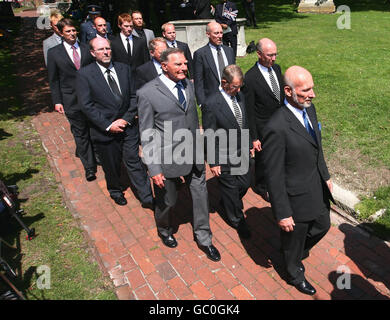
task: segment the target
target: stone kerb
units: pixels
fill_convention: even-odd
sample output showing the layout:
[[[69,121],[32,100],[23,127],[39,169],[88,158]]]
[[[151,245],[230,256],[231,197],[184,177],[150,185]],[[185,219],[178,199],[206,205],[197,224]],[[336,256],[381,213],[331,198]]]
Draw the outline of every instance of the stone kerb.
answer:
[[[301,0],[299,5],[298,8],[298,12],[301,13],[334,13],[336,10],[333,0]]]
[[[176,39],[183,42],[187,43],[193,55],[195,51],[208,43],[208,39],[206,35],[206,25],[214,19],[196,19],[194,20],[182,20],[168,21],[175,25],[176,33]],[[245,30],[245,26],[246,18],[238,18],[237,21],[238,28],[237,43],[237,56],[245,56],[246,52]]]

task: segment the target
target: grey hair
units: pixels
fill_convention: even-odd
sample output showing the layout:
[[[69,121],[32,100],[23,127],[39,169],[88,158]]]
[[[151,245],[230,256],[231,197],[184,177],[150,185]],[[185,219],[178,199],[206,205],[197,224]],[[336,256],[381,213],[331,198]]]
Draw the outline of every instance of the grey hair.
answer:
[[[177,48],[169,48],[165,50],[161,53],[160,60],[161,63],[166,62],[168,61],[169,55],[177,53],[180,53],[184,55],[184,53],[181,49]]]
[[[157,46],[157,43],[162,43],[166,44],[166,40],[165,39],[161,37],[156,37],[158,38],[155,38],[149,41],[149,48],[151,52],[154,52]]]
[[[221,78],[222,80],[226,80],[229,83],[231,83],[236,76],[239,77],[240,80],[243,80],[243,73],[240,67],[236,65],[232,64],[225,67],[222,73],[222,77]]]

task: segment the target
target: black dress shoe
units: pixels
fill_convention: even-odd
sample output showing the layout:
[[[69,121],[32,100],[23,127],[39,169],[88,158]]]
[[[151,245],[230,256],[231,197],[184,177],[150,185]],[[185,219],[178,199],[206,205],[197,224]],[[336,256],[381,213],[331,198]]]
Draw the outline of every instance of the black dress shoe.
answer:
[[[219,251],[214,247],[216,246],[211,245],[209,246],[200,246],[200,248],[204,253],[205,251],[206,256],[211,260],[215,262],[219,261],[221,258]]]
[[[170,248],[174,248],[177,247],[178,244],[174,236],[173,235],[165,236],[161,235],[163,234],[158,233],[158,235],[162,240],[163,244]]]
[[[237,232],[240,237],[244,239],[249,239],[251,237],[251,233],[245,221],[243,219],[239,224],[237,228]]]
[[[111,195],[110,197],[114,200],[116,204],[123,206],[127,204],[127,200],[125,198],[123,194],[121,195]]]
[[[305,279],[303,281],[295,285],[294,285],[297,290],[304,294],[310,295],[314,295],[316,292],[315,288]]]
[[[155,205],[153,200],[152,202],[150,202],[142,203],[142,208],[151,209],[149,210],[153,210],[155,209]]]
[[[95,176],[96,171],[92,169],[87,169],[85,172],[85,176],[87,181],[92,181],[96,179],[96,174]]]

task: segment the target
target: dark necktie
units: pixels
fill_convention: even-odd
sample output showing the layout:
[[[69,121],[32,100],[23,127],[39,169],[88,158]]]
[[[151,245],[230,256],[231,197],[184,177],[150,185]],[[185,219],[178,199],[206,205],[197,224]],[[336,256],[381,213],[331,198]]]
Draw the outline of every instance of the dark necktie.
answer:
[[[131,48],[128,36],[126,39],[127,43],[127,52],[130,59],[132,55],[132,53]]]
[[[221,50],[221,48],[219,45],[217,48],[217,55],[218,63],[220,78],[222,77],[222,73],[225,67],[225,65],[223,57]]]
[[[280,103],[280,91],[275,78],[272,71],[272,68],[268,68],[269,76],[272,88],[272,90],[275,96]]]
[[[314,130],[313,129],[310,125],[309,121],[308,121],[306,109],[303,109],[303,118],[305,126],[307,131],[312,137],[317,144],[317,142],[316,135]]]
[[[179,102],[182,107],[183,110],[186,111],[186,100],[182,90],[184,89],[183,85],[180,80],[179,82],[177,82],[175,87],[177,88],[178,92],[178,96]]]
[[[106,70],[107,75],[107,79],[111,90],[114,96],[117,103],[120,104],[122,101],[122,95],[119,89],[118,85],[115,80],[110,73],[112,71],[109,69]]]
[[[231,96],[232,102],[233,104],[234,114],[238,124],[239,124],[239,127],[242,128],[242,116],[237,102],[234,96]]]
[[[73,61],[76,68],[78,71],[80,68],[80,57],[75,46],[74,45],[70,46],[72,47],[73,53]]]

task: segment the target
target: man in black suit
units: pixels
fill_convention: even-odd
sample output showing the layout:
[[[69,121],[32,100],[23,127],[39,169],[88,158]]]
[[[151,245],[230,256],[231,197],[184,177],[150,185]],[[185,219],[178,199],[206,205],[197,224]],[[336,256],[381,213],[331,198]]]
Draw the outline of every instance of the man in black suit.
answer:
[[[276,111],[263,129],[263,160],[272,209],[281,231],[282,250],[288,277],[287,281],[305,294],[313,295],[316,291],[304,277],[305,268],[301,261],[309,256],[309,250],[324,237],[330,227],[329,200],[334,201],[332,195],[332,182],[324,158],[321,140],[321,132],[318,125],[316,111],[312,101],[315,96],[313,89],[314,83],[311,74],[305,69],[294,65],[286,71],[284,79],[284,89],[286,97],[283,106]]]
[[[96,32],[94,35],[88,36],[87,37],[87,43],[89,43],[89,41],[96,37],[107,38],[105,39],[113,40],[114,38],[112,35],[107,32],[107,23],[105,19],[101,17],[96,17],[93,21],[93,25]]]
[[[221,194],[221,202],[230,223],[237,230],[239,235],[243,238],[250,238],[250,232],[245,222],[242,199],[246,193],[250,185],[249,164],[249,156],[251,143],[249,136],[249,126],[247,114],[245,107],[244,95],[240,91],[243,81],[243,74],[239,66],[233,65],[229,65],[223,70],[220,90],[207,98],[202,108],[202,115],[203,127],[205,131],[205,135],[209,140],[211,134],[214,148],[207,148],[207,160],[210,166],[212,174],[218,178]],[[224,130],[226,134],[226,145],[222,144],[223,139],[217,138],[215,133]],[[215,153],[214,157],[210,158],[210,152]]]
[[[208,96],[217,92],[221,82],[221,75],[224,68],[228,65],[235,63],[235,56],[232,48],[222,45],[223,30],[220,24],[214,21],[212,21],[207,25],[206,30],[207,37],[209,38],[209,43],[195,51],[194,56],[194,79],[195,91],[198,105],[202,105]]]
[[[94,38],[91,42],[91,54],[96,58],[96,62],[79,70],[77,78],[77,93],[81,107],[91,124],[91,136],[95,144],[100,157],[106,180],[108,190],[112,199],[119,205],[126,205],[127,202],[123,194],[123,190],[120,184],[121,162],[125,164],[130,179],[137,191],[143,207],[152,208],[153,198],[149,178],[139,156],[139,130],[135,117],[137,113],[135,98],[134,84],[129,66],[121,63],[111,62],[111,48],[108,40],[103,38]]]
[[[168,47],[174,48],[176,47],[182,50],[187,60],[187,64],[189,73],[188,77],[193,80],[194,75],[194,71],[193,60],[192,55],[187,43],[176,40],[176,36],[175,27],[173,24],[169,23],[164,23],[161,28],[162,32],[162,35],[166,40]]]
[[[250,122],[251,136],[253,140],[253,145],[255,149],[255,174],[256,174],[254,191],[260,195],[264,200],[269,201],[267,192],[264,174],[264,169],[261,162],[261,157],[262,131],[267,122],[272,115],[281,105],[284,99],[284,95],[281,69],[279,65],[275,63],[277,52],[276,44],[270,39],[264,38],[259,40],[257,47],[258,60],[252,68],[248,70],[245,76],[245,86],[243,90],[245,94],[246,101]]]
[[[221,0],[222,3],[216,5],[215,12],[215,20],[220,23],[224,31],[223,38],[223,44],[232,47],[234,52],[235,56],[237,55],[237,39],[238,29],[236,20],[238,12],[236,4],[234,2],[225,0]]]
[[[160,57],[163,51],[167,49],[167,44],[164,38],[159,37],[151,40],[149,46],[152,60],[147,62],[136,69],[136,90],[140,89],[144,84],[152,80],[156,77],[162,74],[162,69],[161,64]]]
[[[93,62],[94,60],[89,51],[88,46],[77,42],[77,32],[72,20],[68,19],[63,19],[56,23],[64,42],[50,49],[49,48],[47,65],[49,82],[52,99],[56,111],[62,114],[65,114],[70,124],[71,131],[74,137],[76,146],[76,154],[80,159],[85,170],[86,179],[89,181],[96,179],[96,162],[89,131],[89,126],[86,118],[81,111],[76,94],[76,88],[75,83],[77,70]]]
[[[126,13],[118,15],[118,26],[121,31],[111,42],[112,56],[112,61],[124,63],[130,65],[134,77],[136,68],[150,60],[149,52],[145,41],[139,38],[132,35],[133,27],[133,22],[130,14]]]

